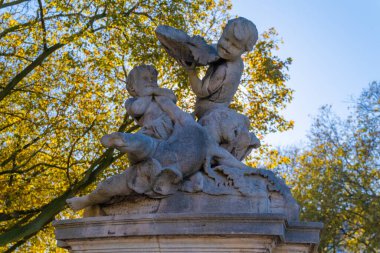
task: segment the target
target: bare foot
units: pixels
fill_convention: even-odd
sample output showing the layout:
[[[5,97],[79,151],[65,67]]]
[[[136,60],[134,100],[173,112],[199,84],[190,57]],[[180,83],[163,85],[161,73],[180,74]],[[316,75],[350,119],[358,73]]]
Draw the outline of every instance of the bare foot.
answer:
[[[125,134],[118,132],[113,132],[115,133],[104,135],[101,139],[101,144],[105,147],[111,147],[116,148],[125,146],[126,143],[125,142],[123,138],[123,135]]]
[[[115,133],[104,135],[101,139],[101,144],[105,147],[110,148],[115,148],[121,152],[122,153],[129,153],[127,152],[131,149],[129,147],[128,149],[128,144],[125,139],[125,133],[117,132],[113,132]]]
[[[66,202],[70,207],[72,210],[77,211],[85,208],[86,207],[91,205],[91,204],[86,196],[82,196],[84,197],[74,197],[66,200]]]

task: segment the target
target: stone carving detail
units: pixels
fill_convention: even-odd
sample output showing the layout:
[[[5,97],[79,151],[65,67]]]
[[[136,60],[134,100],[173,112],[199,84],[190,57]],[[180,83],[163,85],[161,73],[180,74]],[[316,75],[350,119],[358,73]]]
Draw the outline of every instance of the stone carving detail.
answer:
[[[174,58],[178,61],[185,64],[190,66],[193,64],[200,66],[204,66],[216,61],[220,58],[215,47],[207,44],[203,37],[195,36],[191,37],[181,30],[176,29],[172,27],[162,25],[157,27],[156,32],[157,37],[160,41],[165,50]]]
[[[253,132],[249,131],[249,121],[247,117],[228,108],[239,85],[243,69],[242,53],[252,50],[258,38],[256,27],[252,22],[244,18],[237,18],[228,22],[216,46],[208,45],[203,38],[196,36],[191,37],[182,31],[166,26],[159,26],[155,32],[166,51],[184,67],[189,75],[190,85],[197,98],[194,111],[196,118],[177,107],[175,94],[170,90],[158,87],[157,82],[157,72],[153,66],[141,65],[132,69],[127,78],[127,90],[131,96],[124,104],[129,115],[134,118],[141,129],[135,134],[115,132],[102,137],[101,142],[103,146],[116,148],[121,152],[127,154],[131,164],[123,173],[115,175],[100,183],[96,189],[87,195],[66,200],[73,210],[77,210],[101,204],[106,214],[111,202],[115,206],[115,200],[121,196],[132,203],[144,203],[141,212],[158,212],[163,208],[167,211],[179,210],[172,206],[164,208],[166,204],[183,202],[185,198],[190,201],[198,200],[201,211],[194,208],[187,209],[194,212],[208,211],[208,204],[223,203],[223,199],[227,202],[234,198],[241,198],[252,201],[254,208],[250,211],[268,213],[278,208],[283,208],[291,219],[298,219],[298,206],[284,182],[268,170],[250,168],[241,162],[252,150],[260,146],[260,142]],[[208,69],[202,80],[198,76],[196,67],[208,65]],[[128,207],[128,213],[134,213]]]
[[[169,116],[161,110],[153,96],[158,95],[164,98],[172,100],[175,104],[176,100],[174,93],[170,90],[158,87],[157,82],[157,71],[151,66],[143,65],[134,68],[129,74],[126,81],[126,87],[129,93],[132,97],[126,100],[125,107],[129,115],[135,119],[137,123],[141,128],[140,133],[159,139],[167,139],[173,131],[173,125]]]

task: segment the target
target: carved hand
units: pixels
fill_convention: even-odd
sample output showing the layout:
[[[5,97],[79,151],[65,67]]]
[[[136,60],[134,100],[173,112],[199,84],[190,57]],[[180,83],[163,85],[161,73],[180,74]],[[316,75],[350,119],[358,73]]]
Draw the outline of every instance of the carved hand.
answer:
[[[192,65],[188,65],[185,61],[181,60],[178,60],[179,63],[187,72],[191,71],[190,72],[194,71],[194,73],[197,65],[197,62],[195,61],[190,64]]]

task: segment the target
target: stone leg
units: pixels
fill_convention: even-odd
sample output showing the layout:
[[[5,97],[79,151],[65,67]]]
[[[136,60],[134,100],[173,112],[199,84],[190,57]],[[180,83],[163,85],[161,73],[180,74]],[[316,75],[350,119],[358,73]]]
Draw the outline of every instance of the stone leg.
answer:
[[[81,197],[77,197],[71,198],[66,200],[67,204],[74,210],[76,211],[92,205],[104,203],[110,200],[115,196],[122,196],[131,194],[132,190],[128,187],[127,183],[128,175],[128,171],[113,176],[99,183],[97,187],[94,191],[87,195]]]
[[[128,133],[114,132],[115,133],[105,135],[101,139],[102,146],[115,148],[123,153],[127,153],[132,161],[136,162],[141,161],[149,157],[153,153],[158,142],[157,140],[146,135],[139,133],[132,134]]]

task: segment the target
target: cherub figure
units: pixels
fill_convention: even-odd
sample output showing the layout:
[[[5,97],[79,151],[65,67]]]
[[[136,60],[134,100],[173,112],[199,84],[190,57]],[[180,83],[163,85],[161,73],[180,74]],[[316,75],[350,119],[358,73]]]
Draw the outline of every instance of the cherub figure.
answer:
[[[156,34],[164,49],[186,69],[188,73],[191,87],[197,98],[194,110],[200,124],[205,127],[218,144],[240,160],[244,159],[250,152],[254,148],[258,148],[260,143],[256,136],[249,131],[249,122],[247,118],[228,108],[238,88],[244,67],[241,55],[245,52],[251,51],[258,38],[258,33],[254,24],[250,21],[241,17],[229,21],[224,29],[216,47],[207,44],[205,40],[199,36],[193,36],[191,37],[184,32],[169,26],[159,26],[156,30]],[[199,78],[195,67],[209,65],[206,75],[201,79]]]
[[[217,175],[211,168],[211,163],[215,163],[236,168],[248,168],[226,150],[218,145],[215,140],[207,131],[207,129],[198,124],[191,115],[183,111],[174,104],[174,102],[164,96],[157,96],[157,102],[161,109],[168,114],[174,125],[173,132],[167,140],[161,140],[139,133],[134,134],[117,132],[103,136],[100,142],[106,147],[112,147],[117,149],[122,153],[128,154],[131,162],[131,167],[124,172],[113,176],[102,182],[98,186],[94,191],[87,195],[68,199],[67,202],[73,210],[79,210],[91,205],[104,203],[110,200],[115,196],[127,196],[134,193],[143,194],[153,198],[161,198],[174,193],[179,189],[184,179],[192,177],[193,182],[192,191],[195,185],[198,191],[202,188],[202,177],[199,176],[199,171],[203,169],[211,177],[217,180]]]
[[[187,63],[183,65],[187,71],[192,89],[197,97],[195,108],[195,114],[199,119],[209,111],[218,108],[227,108],[230,104],[238,88],[244,67],[241,55],[245,52],[251,51],[258,39],[258,32],[255,25],[250,21],[244,18],[240,17],[235,19],[229,20],[223,31],[222,35],[217,44],[217,53],[221,59],[211,63],[204,77],[200,79],[195,68],[196,63],[189,67]]]
[[[157,84],[157,79],[158,73],[154,67],[149,65],[141,65],[132,69],[129,74],[126,81],[126,87],[129,93],[132,97],[126,100],[125,105],[128,114],[135,119],[137,123],[141,128],[140,133],[159,139],[167,139],[173,131],[173,123],[167,114],[163,112],[156,102],[155,100],[155,96],[162,96],[176,103],[176,98],[174,94],[171,90],[163,88],[159,88]]]

